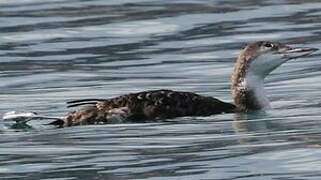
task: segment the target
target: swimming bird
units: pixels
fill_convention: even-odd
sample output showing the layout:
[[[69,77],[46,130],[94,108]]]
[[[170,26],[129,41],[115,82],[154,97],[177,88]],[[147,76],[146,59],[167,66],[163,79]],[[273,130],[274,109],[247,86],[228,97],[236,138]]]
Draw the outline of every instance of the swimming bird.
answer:
[[[306,56],[317,50],[316,48],[295,48],[278,42],[262,41],[258,41],[247,45],[240,53],[236,61],[231,78],[231,88],[234,104],[225,102],[215,98],[204,96],[191,92],[185,92],[162,89],[158,90],[146,91],[128,94],[108,99],[84,99],[67,102],[69,107],[84,106],[81,109],[71,112],[61,119],[53,121],[50,124],[62,127],[80,125],[120,122],[145,122],[185,116],[207,116],[222,113],[245,112],[260,110],[264,110],[270,108],[270,103],[266,95],[264,88],[264,78],[277,67],[291,59]]]

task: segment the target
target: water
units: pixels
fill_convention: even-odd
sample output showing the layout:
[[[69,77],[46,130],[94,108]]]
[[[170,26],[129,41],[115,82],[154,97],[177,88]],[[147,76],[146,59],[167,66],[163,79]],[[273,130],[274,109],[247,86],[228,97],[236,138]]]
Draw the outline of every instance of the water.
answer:
[[[60,0],[0,0],[0,114],[15,110],[34,111],[49,116],[63,116],[67,110],[64,102],[72,99],[113,97],[124,93],[163,88],[186,91],[191,91],[206,95],[214,96],[226,101],[231,101],[229,89],[229,77],[239,49],[249,42],[266,39],[304,46],[321,48],[321,1],[309,0],[261,0],[223,1],[127,0],[93,0],[89,1],[75,0],[66,1]],[[321,58],[319,53],[310,57],[289,62],[276,70],[267,79],[266,87],[274,109],[266,113],[246,114],[226,114],[207,117],[179,118],[166,122],[139,124],[119,124],[75,127],[58,129],[44,125],[44,121],[31,121],[27,127],[18,127],[7,122],[0,122],[0,179],[44,179],[48,180],[91,179],[211,179],[219,180],[236,179],[256,180],[261,179],[320,179],[321,175],[321,115],[320,110],[321,98]]]

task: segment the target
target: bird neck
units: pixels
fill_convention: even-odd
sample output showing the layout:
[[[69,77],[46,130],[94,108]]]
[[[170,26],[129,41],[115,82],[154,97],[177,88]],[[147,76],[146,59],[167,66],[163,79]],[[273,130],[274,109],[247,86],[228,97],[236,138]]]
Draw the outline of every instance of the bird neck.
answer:
[[[238,110],[244,112],[252,111],[257,110],[268,109],[270,108],[270,104],[265,92],[264,87],[264,77],[256,74],[249,70],[249,64],[242,61],[238,60],[235,66],[234,71],[232,75],[232,96],[235,104]]]
[[[243,79],[242,79],[238,85],[233,87],[232,90],[233,97],[235,104],[240,111],[249,111],[256,110],[269,109],[270,107],[270,103],[266,95],[266,93],[264,89],[264,79],[256,76],[248,75]]]

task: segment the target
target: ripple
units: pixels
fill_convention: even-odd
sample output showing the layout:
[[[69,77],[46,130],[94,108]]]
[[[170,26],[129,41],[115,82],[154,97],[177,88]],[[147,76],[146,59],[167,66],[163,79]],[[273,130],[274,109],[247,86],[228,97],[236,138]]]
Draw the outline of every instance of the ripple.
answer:
[[[0,113],[16,110],[35,111],[46,115],[63,116],[67,110],[64,103],[68,100],[87,97],[104,98],[142,90],[164,88],[194,92],[231,101],[229,82],[234,63],[240,49],[248,42],[264,39],[320,48],[320,3],[316,1],[254,1],[250,0],[238,1],[192,1],[101,0],[84,1],[78,0],[67,1],[59,0],[24,0],[10,1],[2,0],[0,16],[0,82]],[[318,179],[320,166],[320,99],[320,53],[307,58],[290,61],[275,71],[267,78],[266,88],[274,109],[266,113],[228,114],[205,117],[186,117],[173,119],[159,123],[133,124],[120,124],[76,127],[56,129],[43,122],[30,121],[29,126],[17,127],[0,121],[0,178],[5,179],[162,179],[260,179]]]

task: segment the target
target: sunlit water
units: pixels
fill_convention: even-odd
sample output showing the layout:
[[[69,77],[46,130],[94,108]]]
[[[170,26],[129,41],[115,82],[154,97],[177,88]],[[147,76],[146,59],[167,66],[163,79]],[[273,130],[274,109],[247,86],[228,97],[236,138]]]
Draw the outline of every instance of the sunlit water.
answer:
[[[0,114],[13,110],[32,111],[51,116],[63,116],[67,110],[64,102],[72,99],[87,98],[107,98],[130,92],[163,88],[196,92],[203,95],[214,96],[226,101],[231,101],[229,89],[229,77],[240,48],[244,47],[247,42],[265,39],[279,41],[300,46],[321,48],[321,2],[314,0],[246,0],[206,1],[188,0],[184,1],[164,0],[94,0],[90,1],[74,0],[0,0]],[[248,180],[269,179],[321,179],[321,56],[317,53],[310,57],[289,62],[276,70],[267,78],[266,88],[274,109],[265,113],[245,114],[226,114],[207,117],[190,117],[174,119],[166,122],[139,124],[119,124],[75,127],[59,129],[44,125],[47,121],[29,121],[30,127],[18,127],[8,122],[0,122],[0,179],[140,179],[244,179]]]

